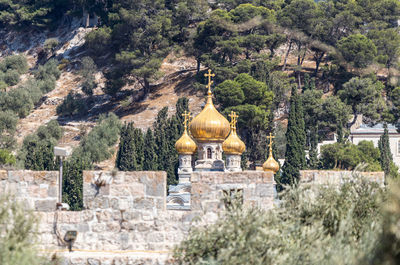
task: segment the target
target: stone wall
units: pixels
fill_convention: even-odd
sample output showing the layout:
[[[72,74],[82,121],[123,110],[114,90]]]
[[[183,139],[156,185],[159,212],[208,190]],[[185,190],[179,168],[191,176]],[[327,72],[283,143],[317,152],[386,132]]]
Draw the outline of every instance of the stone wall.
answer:
[[[270,209],[273,205],[274,191],[274,181],[271,173],[251,171],[231,173],[213,172],[193,173],[192,178],[192,187],[191,191],[192,203],[191,211],[166,210],[166,172],[122,172],[88,171],[83,173],[83,180],[84,210],[78,212],[66,211],[55,211],[55,206],[58,194],[57,184],[58,172],[8,171],[0,171],[0,192],[8,191],[14,192],[18,200],[23,200],[29,202],[28,207],[36,210],[36,214],[40,217],[39,232],[40,243],[39,247],[44,254],[58,252],[65,260],[64,264],[166,264],[170,258],[172,248],[184,239],[191,227],[208,224],[216,221],[219,213],[224,207],[223,199],[224,193],[238,189],[243,191],[243,203],[248,206],[257,206]],[[68,252],[63,240],[67,231],[78,231],[77,240],[73,245],[74,252]]]
[[[243,203],[247,206],[257,207],[265,209],[269,209],[273,207],[275,192],[275,182],[272,173],[260,171],[246,171],[242,172],[194,172],[191,176],[191,182],[192,186],[191,191],[191,208],[193,211],[216,212],[223,207],[222,197],[229,192],[233,192],[236,190],[240,190],[243,195]]]
[[[353,171],[346,171],[324,170],[301,170],[300,173],[301,182],[305,183],[326,184],[336,184],[343,183],[343,181],[353,178]],[[380,185],[384,185],[384,172],[357,172],[360,176],[369,180],[374,181],[380,184]]]
[[[55,211],[58,197],[58,172],[32,171],[27,170],[19,171],[8,171],[0,170],[0,194],[10,193],[15,195],[19,201],[31,209],[37,211],[48,212]]]

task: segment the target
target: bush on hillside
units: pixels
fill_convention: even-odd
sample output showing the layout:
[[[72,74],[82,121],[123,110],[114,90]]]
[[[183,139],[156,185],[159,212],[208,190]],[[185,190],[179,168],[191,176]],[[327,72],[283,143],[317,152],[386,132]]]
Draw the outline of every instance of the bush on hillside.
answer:
[[[56,110],[58,115],[61,116],[84,115],[87,114],[88,108],[86,100],[82,96],[81,94],[76,94],[72,92],[71,91],[60,105],[58,105]]]
[[[377,184],[363,180],[357,177],[339,187],[314,185],[310,186],[304,185],[294,189],[288,188],[282,195],[281,205],[267,212],[255,208],[243,209],[239,201],[233,201],[228,209],[224,214],[215,224],[193,229],[188,238],[175,249],[174,254],[176,264],[219,264],[223,265],[248,264],[364,264],[376,246],[381,229],[380,205],[384,196],[383,190]],[[389,222],[394,225],[399,219]]]
[[[19,74],[23,74],[27,72],[28,68],[28,64],[26,58],[22,55],[12,55],[4,58],[0,63],[0,71],[5,72],[7,72],[9,70],[14,70],[18,72]]]
[[[4,165],[14,165],[16,163],[16,159],[15,158],[9,150],[1,149],[0,150],[0,167]]]
[[[29,135],[24,139],[23,144],[18,156],[19,160],[21,160],[24,165],[25,169],[36,170],[55,170],[59,166],[55,164],[54,147],[62,136],[63,132],[61,128],[56,120],[52,120],[47,124],[39,127],[37,131],[33,134]]]
[[[11,149],[14,145],[15,141],[14,136],[18,119],[17,115],[14,112],[10,111],[0,111],[0,149]]]
[[[122,125],[118,117],[112,113],[108,115],[100,115],[98,123],[88,135],[82,139],[80,146],[82,150],[81,151],[84,155],[90,158],[92,162],[99,162],[110,158],[114,151],[111,147],[116,143],[119,137],[120,131]]]
[[[7,70],[9,71],[5,72],[3,79],[5,83],[9,85],[9,86],[13,86],[17,84],[19,84],[18,83],[20,79],[20,75],[17,70]]]

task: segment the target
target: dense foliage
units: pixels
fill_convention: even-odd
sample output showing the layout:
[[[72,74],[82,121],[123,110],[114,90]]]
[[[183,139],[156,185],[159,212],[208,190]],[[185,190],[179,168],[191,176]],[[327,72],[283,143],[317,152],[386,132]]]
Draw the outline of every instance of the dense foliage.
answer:
[[[54,148],[57,144],[58,140],[62,137],[63,133],[62,129],[56,120],[51,120],[48,124],[40,126],[36,132],[24,138],[23,144],[18,157],[25,169],[36,170],[54,170],[58,168],[58,166],[55,162],[54,157]]]
[[[338,187],[314,185],[309,186],[303,185],[293,189],[287,189],[281,196],[280,206],[268,211],[243,208],[239,202],[231,203],[227,210],[215,224],[193,229],[188,239],[183,241],[175,250],[176,264],[321,264],[395,264],[399,261],[398,250],[400,240],[396,223],[399,221],[399,195],[395,193],[400,187],[399,183],[389,186],[392,194],[387,204],[387,209],[382,216],[381,207],[386,197],[384,190],[374,183],[356,177]],[[390,236],[390,242],[385,238]]]
[[[167,172],[167,181],[168,185],[177,183],[178,155],[174,145],[183,132],[183,120],[182,115],[184,111],[188,111],[188,98],[179,98],[176,104],[176,112],[172,117],[168,117],[168,108],[166,107],[160,110],[154,123],[153,130],[149,129],[144,133],[140,128],[135,128],[133,123],[129,123],[124,125],[121,131],[119,149],[116,161],[116,167],[121,170],[125,171],[146,170],[162,170]]]
[[[374,147],[372,141],[364,141],[366,140],[360,142],[356,145],[349,143],[337,143],[333,144],[325,145],[321,147],[321,159],[322,167],[328,169],[340,169],[351,170],[355,169],[358,164],[367,163],[366,171],[380,171],[382,170],[380,162],[380,152],[379,148]]]
[[[57,264],[55,263],[51,263],[44,257],[38,255],[38,252],[34,245],[38,242],[35,234],[37,231],[37,219],[31,211],[26,209],[25,207],[11,196],[6,194],[1,194],[0,197],[0,264],[5,265],[44,265]]]
[[[69,204],[71,210],[81,210],[83,206],[83,195],[82,191],[83,185],[83,170],[88,170],[92,168],[93,164],[110,158],[114,152],[113,146],[117,143],[121,128],[121,123],[116,115],[112,113],[108,115],[102,115],[100,116],[96,126],[82,139],[79,146],[75,148],[70,158],[64,163],[65,167],[63,173],[63,201]]]

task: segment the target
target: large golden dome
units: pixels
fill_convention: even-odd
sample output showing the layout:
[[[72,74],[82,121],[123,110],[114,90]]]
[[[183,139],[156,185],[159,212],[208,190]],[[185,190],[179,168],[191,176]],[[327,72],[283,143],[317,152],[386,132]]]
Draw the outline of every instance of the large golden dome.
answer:
[[[263,165],[263,170],[267,172],[273,172],[275,175],[277,171],[278,172],[280,167],[278,162],[274,159],[272,153],[272,149],[270,148],[269,156],[265,163]]]
[[[179,155],[180,154],[186,154],[190,155],[194,153],[195,152],[197,148],[196,144],[193,140],[189,135],[188,136],[187,130],[185,125],[185,129],[183,134],[178,140],[175,144],[175,147]]]
[[[200,113],[191,121],[190,126],[190,131],[195,140],[199,142],[221,142],[225,140],[228,135],[230,131],[230,125],[227,119],[223,115],[218,112],[213,104],[212,95],[210,87],[208,91],[207,101],[206,105]]]
[[[230,116],[232,117],[231,127],[231,131],[230,134],[227,139],[223,142],[222,146],[224,153],[229,154],[236,155],[240,155],[245,151],[246,147],[245,145],[238,136],[236,130],[236,119],[238,116],[233,111]]]

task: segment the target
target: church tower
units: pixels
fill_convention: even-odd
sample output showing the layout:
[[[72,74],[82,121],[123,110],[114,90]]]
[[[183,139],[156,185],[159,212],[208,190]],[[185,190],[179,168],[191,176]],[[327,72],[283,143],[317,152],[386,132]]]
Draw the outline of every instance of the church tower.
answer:
[[[188,134],[187,129],[187,125],[189,121],[190,117],[190,112],[185,111],[183,115],[184,119],[184,132],[182,136],[178,140],[175,145],[175,147],[178,153],[179,165],[178,170],[179,182],[180,184],[184,183],[188,183],[190,180],[190,175],[192,172],[192,156],[195,152],[197,148],[196,144],[192,138]]]
[[[212,97],[211,86],[213,82],[210,78],[216,75],[211,73],[211,69],[205,76],[208,77],[208,84],[207,86],[208,90],[207,101],[205,106],[201,112],[190,122],[190,131],[197,144],[198,159],[195,163],[195,171],[225,171],[225,164],[222,158],[222,144],[230,132],[230,124],[224,116],[218,112],[213,103]]]
[[[241,166],[241,154],[246,150],[245,144],[241,140],[237,134],[236,129],[237,120],[238,116],[233,110],[230,115],[231,119],[231,130],[230,134],[227,139],[223,142],[222,146],[224,153],[226,156],[226,170],[233,172],[237,172],[242,171]]]

